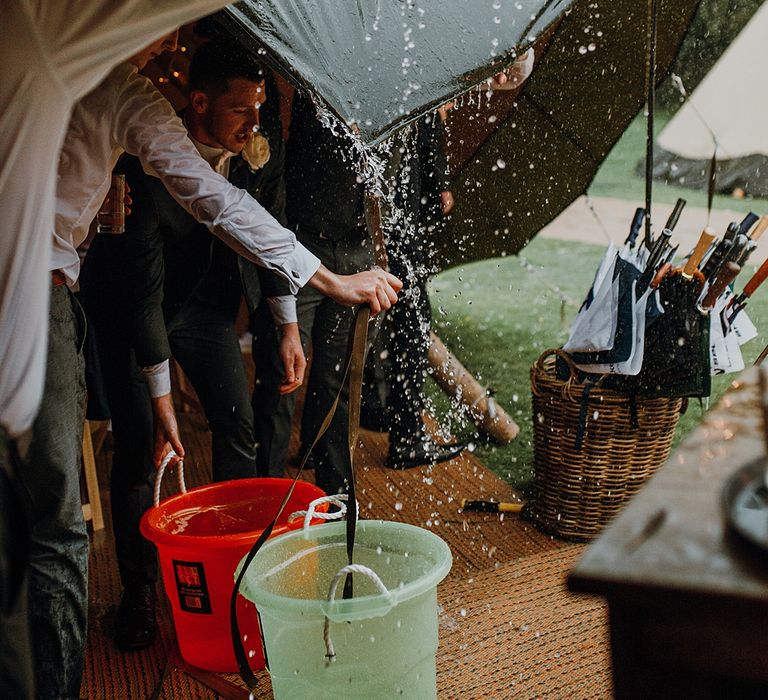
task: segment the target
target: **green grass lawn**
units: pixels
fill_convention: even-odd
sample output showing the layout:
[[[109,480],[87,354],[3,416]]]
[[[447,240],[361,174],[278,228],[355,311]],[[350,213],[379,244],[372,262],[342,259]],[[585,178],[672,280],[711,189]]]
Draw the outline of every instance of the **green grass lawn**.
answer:
[[[520,436],[509,446],[496,446],[484,440],[433,383],[428,385],[428,394],[442,425],[455,434],[473,441],[477,454],[491,469],[517,487],[527,491],[530,485],[533,458],[529,369],[544,350],[561,346],[567,338],[570,325],[592,280],[595,270],[604,251],[598,246],[541,239],[537,238],[517,256],[483,261],[451,269],[433,278],[431,294],[435,331],[482,384],[494,388],[499,402],[521,426]],[[643,197],[643,179],[634,174],[636,163],[644,155],[644,122],[636,120],[611,154],[596,178],[590,194],[636,200]],[[748,313],[760,332],[759,336],[742,348],[748,365],[768,342],[768,288],[762,288],[749,303]],[[705,194],[657,184],[654,189],[654,201],[673,203],[679,195],[685,197],[691,205],[706,206]],[[717,197],[714,206],[744,212],[753,209],[759,213],[768,213],[768,202]],[[694,428],[704,413],[698,401],[692,401],[686,415],[680,421],[677,440]],[[713,377],[713,405],[736,375]],[[739,290],[753,272],[749,266],[736,282]],[[757,266],[763,260],[754,258],[750,263]]]

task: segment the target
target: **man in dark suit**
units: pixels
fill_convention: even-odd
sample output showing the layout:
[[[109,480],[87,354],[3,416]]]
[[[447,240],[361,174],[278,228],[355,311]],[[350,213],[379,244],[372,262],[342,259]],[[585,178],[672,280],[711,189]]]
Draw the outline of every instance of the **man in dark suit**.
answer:
[[[212,434],[212,469],[214,481],[256,476],[256,444],[248,385],[234,323],[243,293],[252,312],[260,303],[263,289],[278,325],[284,362],[281,391],[289,391],[300,385],[306,363],[300,344],[295,314],[295,300],[282,280],[254,266],[217,239],[174,201],[159,179],[144,173],[138,159],[124,156],[118,167],[125,173],[132,202],[124,236],[97,236],[88,254],[81,279],[86,305],[97,329],[104,377],[111,409],[115,447],[111,483],[112,514],[120,574],[124,589],[116,619],[116,642],[124,649],[139,649],[151,643],[155,638],[154,592],[157,570],[154,547],[142,539],[138,526],[142,514],[151,505],[154,468],[169,445],[183,457],[170,396],[168,361],[172,354],[191,381],[203,405]],[[228,41],[215,39],[199,48],[190,67],[190,104],[182,116],[195,146],[215,170],[252,195],[280,222],[285,223],[284,155],[277,110],[261,109],[266,93],[264,70],[248,53]],[[263,121],[264,131],[255,132]]]
[[[286,160],[287,213],[290,226],[300,242],[319,258],[327,268],[337,273],[348,274],[370,267],[373,261],[372,242],[366,227],[364,206],[365,184],[371,174],[347,140],[321,124],[312,102],[298,93],[294,98]],[[303,348],[311,349],[312,361],[300,434],[302,447],[311,444],[322,421],[338,392],[353,315],[352,311],[306,288],[297,294],[297,311]],[[254,329],[254,345],[265,358],[272,347],[273,361],[256,366],[257,384],[254,391],[254,408],[259,446],[258,460],[261,467],[276,470],[284,465],[290,434],[295,397],[281,394],[275,389],[281,367],[274,354],[275,343],[273,326],[263,313],[258,314]],[[343,390],[332,423],[313,451],[316,483],[329,494],[344,491],[349,468],[347,436],[348,415],[348,392]],[[406,409],[418,418],[401,422],[405,428],[416,422],[422,431],[409,437],[407,446],[397,440],[391,465],[400,468],[451,459],[461,451],[462,446],[436,444],[425,435],[420,410],[409,397]],[[418,212],[421,191],[399,177],[395,182],[404,189],[396,197],[398,207]],[[384,163],[385,178],[395,180],[401,165],[398,141]],[[414,310],[407,321],[412,325],[420,323]],[[424,290],[420,308],[428,304]],[[413,372],[422,371],[418,364]]]
[[[446,178],[447,164],[443,144],[442,121],[437,112],[416,121],[398,144],[402,151],[399,166],[393,176],[391,218],[395,223],[388,232],[387,247],[390,270],[404,282],[400,303],[387,312],[366,366],[367,379],[360,423],[366,428],[389,433],[388,467],[403,469],[450,460],[466,448],[463,443],[439,443],[433,440],[424,423],[425,400],[423,386],[428,367],[429,334],[432,316],[427,288],[431,265],[429,258],[432,233],[452,207],[452,197]]]
[[[364,208],[364,188],[347,141],[322,125],[310,100],[297,92],[294,96],[286,163],[287,210],[289,226],[302,244],[320,259],[329,270],[342,274],[351,274],[370,267],[373,261],[372,244],[365,225]],[[312,362],[300,435],[302,446],[310,444],[339,389],[350,330],[354,316],[353,310],[303,288],[297,296],[297,310],[302,342],[306,351],[311,345]],[[281,395],[277,389],[280,373],[274,326],[263,311],[258,314],[253,327],[255,352],[272,360],[256,367],[257,380],[253,399],[259,446],[259,466],[277,474],[285,464],[295,403],[293,395]],[[348,394],[346,389],[341,396],[333,421],[313,452],[316,482],[327,493],[343,492],[348,474],[347,426],[348,422]]]

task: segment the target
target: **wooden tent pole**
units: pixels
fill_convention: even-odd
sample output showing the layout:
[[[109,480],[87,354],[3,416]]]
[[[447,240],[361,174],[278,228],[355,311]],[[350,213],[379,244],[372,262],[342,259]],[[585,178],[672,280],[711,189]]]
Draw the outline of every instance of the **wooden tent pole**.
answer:
[[[440,387],[450,396],[461,402],[467,409],[472,419],[484,433],[499,443],[506,444],[512,441],[519,434],[519,426],[488,393],[433,332],[430,332],[430,345],[428,353],[428,362],[433,371],[432,375]]]

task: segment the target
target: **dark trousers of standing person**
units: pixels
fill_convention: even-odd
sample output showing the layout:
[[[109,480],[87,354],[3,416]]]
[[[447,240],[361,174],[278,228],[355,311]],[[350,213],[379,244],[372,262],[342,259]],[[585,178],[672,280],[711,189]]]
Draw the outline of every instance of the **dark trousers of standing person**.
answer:
[[[30,700],[35,697],[30,634],[28,596],[29,530],[20,489],[19,474],[24,466],[20,457],[17,441],[10,439],[6,431],[0,426],[0,697]]]
[[[312,442],[324,418],[338,393],[343,373],[349,335],[354,319],[354,310],[342,306],[306,285],[297,294],[297,309],[299,328],[305,353],[311,348],[311,364],[301,425],[302,450]],[[277,388],[283,375],[283,368],[279,358],[276,330],[265,309],[259,308],[252,323],[256,377],[253,399],[260,472],[280,475],[285,464],[295,405],[295,394],[279,395]],[[345,490],[345,482],[348,477],[348,389],[344,388],[334,418],[328,430],[313,451],[313,460],[317,485],[327,493],[337,493]],[[330,270],[339,274],[352,274],[371,267],[373,258],[372,247],[367,231],[362,227],[337,241],[311,234],[297,225],[296,230],[300,241]]]
[[[425,403],[423,387],[428,367],[427,357],[430,341],[429,335],[432,316],[427,290],[428,276],[422,247],[424,243],[417,239],[417,229],[413,226],[396,233],[400,237],[390,243],[389,256],[390,271],[404,283],[397,302],[388,312],[387,326],[391,329],[389,340],[388,384],[387,401],[391,450],[398,445],[411,445],[420,441],[424,436],[425,428],[423,418]]]
[[[67,287],[63,285],[53,288],[51,296],[47,366],[42,405],[34,423],[32,440],[19,479],[30,529],[29,611],[37,699],[78,698],[84,663],[88,592],[88,535],[83,517],[80,490],[83,428],[86,396],[82,350],[85,333],[85,322],[82,310]]]
[[[148,390],[136,364],[133,352],[120,335],[99,328],[99,352],[112,418],[114,452],[111,479],[111,498],[113,525],[119,569],[123,587],[153,584],[158,576],[154,548],[140,535],[139,522],[144,512],[152,505],[154,470],[152,462],[153,440],[153,418]],[[250,397],[238,338],[232,321],[224,318],[216,308],[192,298],[166,325],[172,354],[197,392],[212,433],[212,481],[219,481],[256,476],[256,453]],[[187,454],[188,459],[202,459],[204,455]]]

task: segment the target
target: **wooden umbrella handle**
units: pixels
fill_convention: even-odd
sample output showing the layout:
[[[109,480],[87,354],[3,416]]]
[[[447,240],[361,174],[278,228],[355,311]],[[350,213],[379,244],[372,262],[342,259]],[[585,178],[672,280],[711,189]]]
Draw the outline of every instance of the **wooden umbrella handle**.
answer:
[[[742,294],[747,297],[751,296],[764,281],[768,276],[768,259],[765,260],[761,266],[753,276],[747,283],[744,288]]]
[[[724,265],[722,270],[713,283],[699,306],[702,311],[709,311],[714,305],[718,298],[738,274],[741,268],[737,263],[730,261]]]
[[[768,228],[768,215],[763,215],[760,219],[754,229],[750,237],[754,241],[758,241],[759,239]]]
[[[715,238],[715,233],[712,228],[706,227],[701,234],[699,239],[691,255],[685,265],[682,274],[685,278],[690,280],[694,275],[694,273],[709,247]]]
[[[672,266],[670,262],[666,262],[658,270],[649,285],[651,289],[656,289],[671,270]]]

